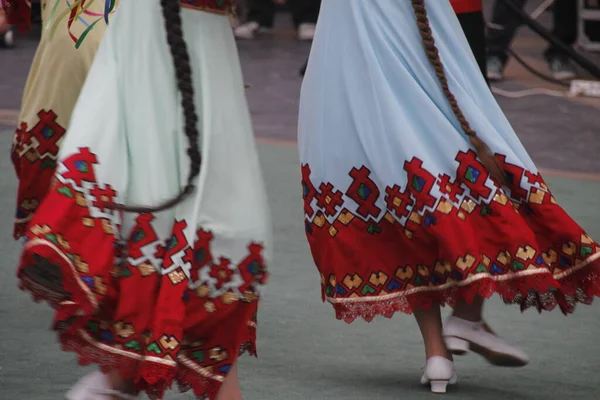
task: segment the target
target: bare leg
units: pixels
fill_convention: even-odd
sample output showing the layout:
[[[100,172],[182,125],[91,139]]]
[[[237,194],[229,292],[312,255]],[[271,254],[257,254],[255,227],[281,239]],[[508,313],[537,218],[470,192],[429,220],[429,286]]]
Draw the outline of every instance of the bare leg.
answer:
[[[108,376],[112,389],[124,393],[122,394],[136,395],[135,387],[133,382],[124,380],[117,371],[113,371],[108,374]],[[117,397],[111,397],[111,400],[121,400],[121,398]]]
[[[482,319],[482,312],[485,299],[483,297],[477,296],[474,300],[472,304],[468,304],[462,300],[458,302],[453,312],[453,316],[460,318],[467,321],[474,322],[480,322]]]
[[[443,331],[440,307],[441,306],[437,305],[428,310],[416,310],[414,314],[420,329],[424,341],[426,357],[428,359],[434,356],[440,356],[452,360],[452,356],[446,347],[443,338]]]
[[[241,389],[240,391],[238,375],[237,364],[235,364],[231,369],[228,374],[224,381],[218,394],[216,400],[242,400]]]
[[[7,22],[6,19],[4,11],[0,7],[0,34],[4,34],[8,31],[10,27]]]

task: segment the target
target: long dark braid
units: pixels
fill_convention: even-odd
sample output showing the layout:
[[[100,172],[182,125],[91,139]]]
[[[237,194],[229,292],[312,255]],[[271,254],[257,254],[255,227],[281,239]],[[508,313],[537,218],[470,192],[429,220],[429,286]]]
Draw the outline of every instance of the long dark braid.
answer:
[[[425,5],[425,0],[411,0],[419,31],[427,57],[434,70],[445,96],[450,104],[452,110],[466,135],[469,137],[470,141],[483,165],[492,176],[499,182],[506,185],[507,183],[506,177],[500,164],[487,145],[477,134],[471,127],[469,123],[466,119],[454,95],[450,90],[443,63],[440,58],[430,26]]]
[[[177,196],[154,207],[115,205],[115,209],[129,212],[142,213],[158,212],[172,207],[180,203],[195,190],[195,180],[199,174],[201,165],[201,155],[198,144],[199,134],[197,127],[198,121],[194,99],[194,89],[190,64],[190,59],[182,29],[182,25],[180,0],[161,0],[161,4],[167,36],[167,40],[173,61],[179,91],[181,95],[181,102],[184,114],[184,130],[187,137],[189,146],[187,151],[190,161],[190,170],[186,185]]]

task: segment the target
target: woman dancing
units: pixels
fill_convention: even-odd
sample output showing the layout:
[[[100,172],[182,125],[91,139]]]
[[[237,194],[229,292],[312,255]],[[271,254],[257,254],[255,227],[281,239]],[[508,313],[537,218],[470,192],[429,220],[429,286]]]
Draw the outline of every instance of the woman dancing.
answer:
[[[76,105],[61,150],[51,188],[30,222],[18,274],[22,288],[55,307],[54,327],[64,350],[77,352],[81,364],[98,363],[100,371],[87,376],[67,394],[70,400],[134,398],[141,391],[158,400],[175,380],[182,390],[192,389],[198,398],[240,400],[236,364],[239,353],[255,351],[256,317],[259,295],[267,277],[266,266],[270,244],[269,216],[235,44],[228,17],[234,1],[194,0],[129,0],[120,5],[99,48]]]
[[[396,312],[414,313],[423,335],[427,362],[421,379],[435,392],[445,392],[448,384],[457,381],[451,355],[475,351],[496,365],[521,366],[528,363],[527,355],[500,339],[482,318],[484,299],[497,292],[505,302],[547,311],[558,307],[566,314],[573,312],[577,303],[589,304],[600,292],[600,246],[561,209],[494,99],[480,71],[449,1],[325,0],[322,7],[301,95],[299,133],[306,234],[317,266],[321,274],[323,298],[334,306],[337,318],[351,323],[358,317],[370,321],[377,315],[390,317]],[[443,327],[439,307],[447,304],[455,308],[453,314]]]

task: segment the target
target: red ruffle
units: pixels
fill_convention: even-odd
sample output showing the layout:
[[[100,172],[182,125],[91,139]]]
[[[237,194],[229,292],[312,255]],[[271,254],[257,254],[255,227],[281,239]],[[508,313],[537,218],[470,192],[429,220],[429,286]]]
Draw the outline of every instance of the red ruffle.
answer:
[[[58,337],[63,351],[77,354],[79,365],[86,366],[94,364],[98,365],[101,371],[105,373],[116,371],[125,379],[132,379],[137,376],[136,387],[140,392],[146,393],[151,400],[158,400],[163,398],[166,391],[171,390],[174,382],[182,394],[191,390],[198,399],[215,399],[220,389],[221,383],[213,379],[201,375],[182,365],[175,368],[171,368],[152,363],[141,363],[128,357],[104,351],[80,336],[59,333]],[[248,342],[242,347],[239,355],[246,353],[256,357],[256,335],[254,329],[248,329]]]
[[[378,299],[371,301],[366,300],[354,302],[332,303],[338,320],[342,320],[347,323],[351,323],[360,318],[370,323],[376,316],[390,318],[397,312],[411,314],[418,309],[429,309],[435,305],[449,306],[453,307],[459,300],[471,304],[477,296],[488,299],[496,293],[501,297],[506,304],[519,304],[522,312],[531,307],[541,312],[554,310],[558,306],[564,314],[574,313],[577,303],[592,304],[594,297],[600,297],[600,257],[588,265],[560,282],[561,292],[554,290],[558,283],[550,274],[534,275],[519,278],[506,282],[502,282],[484,278],[464,286],[456,286],[443,290],[437,290],[403,296],[397,295],[385,300]]]
[[[523,310],[530,307],[540,310],[552,310],[558,306],[566,314],[573,312],[576,303],[591,304],[593,297],[600,295],[600,246],[558,204],[540,174],[507,162],[504,156],[496,155],[509,180],[509,186],[502,189],[489,183],[489,175],[472,150],[457,153],[458,168],[452,176],[432,173],[426,169],[424,162],[416,157],[404,163],[405,183],[382,185],[367,166],[355,167],[347,174],[353,179],[343,186],[313,180],[310,165],[302,165],[305,229],[315,263],[321,273],[323,298],[334,304],[338,318],[350,322],[359,317],[369,321],[376,315],[390,316],[397,311],[410,313],[419,308],[429,308],[433,304],[453,305],[461,299],[471,303],[477,295],[489,298],[495,291],[508,303],[519,304]]]
[[[238,267],[248,281],[239,289],[247,297],[231,301],[228,297],[211,298],[189,289],[183,275],[164,276],[144,265],[114,267],[119,252],[108,225],[99,218],[88,225],[89,211],[72,186],[57,183],[34,217],[24,249],[18,274],[21,289],[28,291],[36,301],[46,301],[55,309],[54,326],[63,350],[77,353],[81,365],[96,363],[105,372],[116,370],[126,379],[133,379],[138,390],[146,393],[153,399],[160,399],[168,388],[176,381],[182,389],[191,390],[200,398],[214,398],[230,366],[234,365],[241,349],[255,354],[255,317],[259,300],[250,287],[253,279],[262,279],[260,246],[249,245],[250,255]],[[211,233],[200,231],[201,236],[188,252],[192,272],[209,262],[214,263],[215,272],[221,272],[226,264],[213,261],[210,251]],[[153,244],[155,237],[149,223],[154,216],[140,216],[128,249],[133,254],[149,241]],[[171,252],[178,253],[180,246],[190,246],[179,236],[175,247],[164,247],[164,263],[168,262]],[[178,223],[173,226],[175,236],[183,225]],[[182,356],[188,360],[181,364]]]
[[[173,383],[177,383],[179,390],[183,393],[191,390],[198,399],[215,399],[221,386],[220,381],[198,373],[180,363],[175,367],[168,366],[153,362],[140,360],[140,356],[120,348],[116,350],[94,340],[80,328],[91,320],[80,313],[81,305],[73,302],[61,302],[60,296],[45,286],[37,284],[32,280],[22,277],[20,286],[22,290],[29,292],[36,302],[47,301],[56,311],[53,329],[57,332],[59,342],[63,351],[77,354],[78,364],[84,367],[95,363],[104,374],[116,370],[125,380],[134,380],[136,388],[139,392],[145,392],[151,400],[157,400],[162,399],[166,391],[172,388]],[[253,322],[249,322],[245,331],[240,334],[238,356],[246,353],[256,357],[256,329]]]

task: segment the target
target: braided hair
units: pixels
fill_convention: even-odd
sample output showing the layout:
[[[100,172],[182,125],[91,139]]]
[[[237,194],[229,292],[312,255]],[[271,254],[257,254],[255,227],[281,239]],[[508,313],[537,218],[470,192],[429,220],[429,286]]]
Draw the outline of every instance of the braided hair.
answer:
[[[196,187],[194,182],[199,174],[202,160],[198,144],[199,132],[197,127],[198,121],[194,99],[194,89],[190,64],[190,59],[186,43],[183,36],[180,0],[161,0],[161,4],[167,36],[167,42],[169,46],[174,66],[178,89],[181,95],[181,100],[184,116],[184,131],[188,141],[187,153],[190,160],[190,169],[186,184],[177,196],[154,207],[114,205],[115,209],[128,212],[143,213],[159,212],[170,208],[180,203],[194,191]]]
[[[474,147],[478,157],[485,168],[497,182],[507,185],[507,181],[502,167],[487,145],[477,134],[471,127],[464,115],[454,95],[450,89],[444,67],[439,55],[429,22],[425,5],[425,0],[411,0],[413,10],[415,15],[418,28],[427,57],[431,65],[435,69],[435,74],[448,101],[455,116],[459,122],[463,131],[469,138],[471,145]]]

